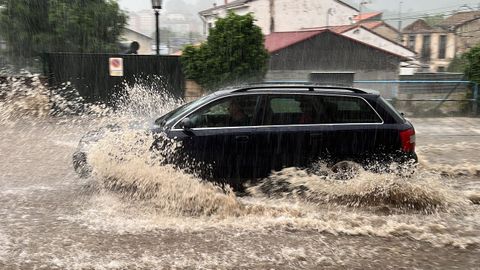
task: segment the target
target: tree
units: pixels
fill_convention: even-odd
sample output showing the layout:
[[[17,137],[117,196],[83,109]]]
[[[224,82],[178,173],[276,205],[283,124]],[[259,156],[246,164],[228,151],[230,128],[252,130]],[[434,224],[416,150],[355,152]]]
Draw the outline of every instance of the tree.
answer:
[[[465,68],[465,74],[470,81],[473,81],[477,83],[480,83],[480,44],[478,44],[478,45],[471,49],[463,55],[462,56],[462,57],[466,63]]]
[[[440,14],[438,15],[428,15],[423,18],[424,21],[430,26],[435,26],[437,25],[444,20],[444,16]]]
[[[465,68],[467,64],[465,58],[461,56],[455,56],[450,63],[447,69],[448,72],[452,72],[463,73],[465,72]]]
[[[37,56],[44,52],[79,52],[88,53],[113,52],[117,51],[117,43],[128,18],[120,9],[117,2],[112,0],[0,0],[0,33],[6,40],[10,55],[28,58]]]
[[[264,37],[259,26],[255,26],[253,16],[249,14],[243,16],[230,13],[226,17],[217,21],[215,27],[211,29],[207,41],[198,47],[192,46],[187,46],[183,52],[182,61],[187,78],[194,80],[206,88],[213,88],[228,84],[249,81],[256,81],[264,77],[266,70],[267,61],[269,57],[264,45]]]

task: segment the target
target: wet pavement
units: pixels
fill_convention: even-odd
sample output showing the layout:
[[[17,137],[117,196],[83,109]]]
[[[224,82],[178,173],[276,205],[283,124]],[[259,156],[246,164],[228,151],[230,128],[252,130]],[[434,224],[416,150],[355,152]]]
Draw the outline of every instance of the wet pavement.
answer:
[[[211,186],[198,183],[194,177],[166,168],[151,168],[135,160],[116,166],[105,161],[101,155],[95,160],[100,168],[95,178],[79,179],[73,171],[71,157],[78,140],[86,130],[83,124],[66,121],[30,119],[1,125],[0,141],[0,269],[289,269],[293,268],[316,269],[400,269],[480,269],[480,207],[470,201],[480,195],[480,118],[417,118],[412,120],[417,130],[417,140],[421,171],[407,182],[390,175],[377,175],[366,173],[348,184],[329,183],[319,184],[321,180],[294,169],[287,170],[272,178],[290,179],[292,184],[301,183],[313,190],[306,199],[284,194],[270,198],[259,194],[243,197],[223,193]],[[148,183],[154,181],[163,185],[154,197],[144,200],[133,198],[102,188],[102,176],[118,176]],[[409,208],[407,204],[418,201],[435,206],[433,210]],[[381,201],[360,203],[373,194],[383,196]]]

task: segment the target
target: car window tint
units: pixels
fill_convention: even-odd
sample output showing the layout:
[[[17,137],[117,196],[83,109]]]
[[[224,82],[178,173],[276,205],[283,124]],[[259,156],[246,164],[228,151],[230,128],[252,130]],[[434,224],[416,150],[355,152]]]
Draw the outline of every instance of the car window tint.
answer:
[[[368,105],[366,101],[360,98],[355,97],[335,96],[323,96],[319,97],[320,101],[325,109],[325,111],[328,115],[328,123],[381,123],[382,121],[372,107]]]
[[[315,97],[307,95],[281,95],[277,96],[270,96],[267,101],[263,125],[290,125],[311,124],[320,123],[322,120],[322,114],[316,103]]]
[[[300,102],[294,99],[290,98],[272,98],[270,102],[270,106],[273,113],[301,113]]]
[[[188,116],[192,121],[194,128],[225,127],[253,126],[254,122],[255,110],[258,98],[257,96],[249,95],[243,96],[231,97],[219,100],[206,105],[204,107]]]
[[[333,124],[356,123],[381,123],[382,121],[373,109],[363,99],[355,97],[337,96],[309,95],[273,95],[268,97],[263,121],[263,125],[294,125],[317,124]]]

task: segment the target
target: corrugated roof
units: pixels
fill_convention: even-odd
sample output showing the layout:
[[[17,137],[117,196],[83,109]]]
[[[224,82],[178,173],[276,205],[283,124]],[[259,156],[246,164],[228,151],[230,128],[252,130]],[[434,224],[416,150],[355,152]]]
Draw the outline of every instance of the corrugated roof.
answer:
[[[472,11],[468,12],[460,12],[448,17],[445,19],[440,23],[438,25],[442,27],[457,27],[465,23],[475,19],[480,18],[480,11]]]
[[[408,60],[408,58],[403,56],[383,49],[355,39],[345,36],[329,28],[325,28],[317,30],[298,31],[290,32],[278,32],[270,34],[265,37],[265,46],[268,52],[273,53],[314,37],[320,34],[326,33],[328,32],[354,42],[394,56],[400,58],[404,60]]]
[[[382,12],[372,12],[368,13],[363,13],[354,17],[354,20],[357,22],[370,19],[371,18],[375,17],[382,14]]]
[[[323,32],[327,31],[327,29],[321,29],[319,30],[298,31],[292,32],[277,32],[270,34],[265,37],[265,46],[267,50],[271,53],[288,47],[295,44],[313,37]]]

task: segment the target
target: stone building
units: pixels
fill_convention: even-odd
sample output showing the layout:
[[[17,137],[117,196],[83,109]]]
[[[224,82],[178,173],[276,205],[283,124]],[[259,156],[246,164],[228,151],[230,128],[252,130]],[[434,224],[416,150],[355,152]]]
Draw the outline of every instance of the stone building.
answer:
[[[438,24],[433,26],[427,24],[424,20],[420,19],[407,26],[402,30],[403,38],[403,42],[405,46],[417,52],[420,60],[425,66],[425,71],[436,72],[444,72],[454,57],[461,54],[476,45],[480,43],[480,11],[471,11],[467,12],[460,12],[446,18]]]

